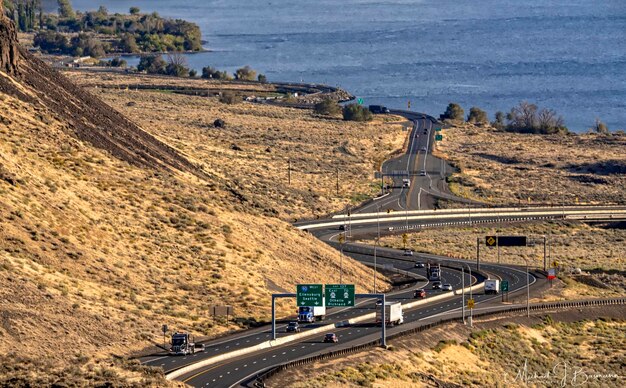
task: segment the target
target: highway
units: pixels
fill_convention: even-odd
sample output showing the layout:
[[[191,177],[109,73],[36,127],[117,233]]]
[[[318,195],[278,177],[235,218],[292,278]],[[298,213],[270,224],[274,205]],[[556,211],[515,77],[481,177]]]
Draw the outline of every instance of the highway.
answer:
[[[403,111],[392,111],[413,122],[405,154],[384,163],[381,171],[393,179],[393,188],[380,198],[353,209],[350,216],[338,215],[330,219],[298,222],[294,225],[339,249],[338,236],[344,232],[348,239],[341,248],[345,254],[372,267],[374,263],[374,247],[353,242],[355,238],[373,237],[377,234],[401,233],[426,227],[440,227],[484,223],[528,222],[543,219],[563,219],[569,217],[610,217],[626,215],[626,207],[574,207],[552,208],[468,209],[433,210],[437,197],[475,205],[481,204],[453,196],[447,189],[444,176],[454,171],[451,167],[431,154],[435,131],[435,120],[427,115]],[[337,333],[339,344],[322,343],[323,333],[306,336],[298,335],[296,340],[281,344],[270,342],[271,334],[269,325],[206,343],[205,351],[187,356],[156,355],[141,359],[147,365],[160,367],[171,376],[192,386],[215,387],[236,386],[272,366],[329,351],[366,343],[380,337],[380,327],[374,325],[373,319],[348,325],[349,320],[374,312],[376,307],[372,299],[357,299],[357,307],[329,309],[325,321],[302,325],[303,333],[331,324],[338,326],[327,331]],[[404,270],[414,275],[415,280],[409,287],[397,290],[386,296],[389,301],[400,301],[404,304],[414,302],[413,291],[417,288],[425,288],[427,293],[426,301],[404,311],[405,324],[387,329],[388,334],[438,319],[448,314],[460,313],[463,298],[458,291],[471,283],[477,308],[501,305],[501,296],[485,295],[480,286],[486,277],[509,281],[510,297],[526,294],[526,287],[545,287],[547,281],[543,273],[533,268],[527,278],[524,266],[504,266],[491,263],[481,263],[479,272],[475,262],[425,254],[404,257],[403,251],[386,248],[377,248],[376,263],[379,268]],[[441,295],[450,293],[432,289],[432,285],[425,277],[426,271],[414,265],[418,262],[442,263],[442,281],[451,284],[456,293],[442,299]],[[285,322],[277,325],[277,339],[296,338],[284,332]],[[373,293],[373,269],[371,290],[357,290],[357,293]],[[208,365],[198,368],[190,366],[202,361]],[[410,179],[410,185],[403,184],[403,179]],[[461,266],[466,274],[461,277]],[[256,345],[255,351],[246,351]]]

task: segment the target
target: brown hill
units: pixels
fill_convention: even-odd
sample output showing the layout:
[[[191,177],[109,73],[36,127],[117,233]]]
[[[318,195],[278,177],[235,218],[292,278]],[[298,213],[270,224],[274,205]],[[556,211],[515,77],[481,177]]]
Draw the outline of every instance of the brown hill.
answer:
[[[95,383],[106,379],[108,367],[118,371],[120,364],[111,361],[110,354],[124,355],[161,341],[160,325],[167,323],[172,330],[188,330],[199,336],[212,336],[269,316],[270,293],[293,290],[296,283],[338,280],[340,255],[306,233],[301,233],[277,218],[263,217],[255,201],[241,197],[228,177],[212,180],[177,150],[143,130],[101,101],[16,47],[13,29],[6,19],[0,22],[0,56],[3,60],[0,73],[0,279],[0,385],[13,385],[25,380],[38,387],[66,381],[67,374],[85,376]],[[349,260],[343,259],[344,279],[363,290],[368,289],[372,272]],[[238,323],[210,319],[208,312],[213,305],[233,305]],[[146,378],[139,368],[131,367],[135,372],[124,372],[134,383]],[[293,313],[293,303],[281,303],[282,314]],[[16,372],[22,380],[10,380]]]

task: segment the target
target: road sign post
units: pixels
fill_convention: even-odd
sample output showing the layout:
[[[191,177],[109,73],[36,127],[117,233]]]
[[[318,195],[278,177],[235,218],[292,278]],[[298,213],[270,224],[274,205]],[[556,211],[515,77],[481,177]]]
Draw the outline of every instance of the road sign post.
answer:
[[[500,284],[500,291],[502,294],[502,300],[504,303],[505,299],[505,292],[507,296],[507,300],[508,300],[509,284],[508,280],[502,280],[502,281]]]
[[[168,330],[168,326],[165,324],[161,326],[163,327],[162,328],[164,340],[164,347],[166,350],[167,346],[166,339],[166,334]]]
[[[353,307],[355,304],[354,300],[355,298],[355,285],[325,285],[325,307]]]
[[[468,299],[467,306],[470,310],[474,308],[475,304],[475,300],[472,298],[473,299]]]
[[[272,310],[271,334],[271,340],[275,340],[276,338],[276,332],[275,301],[276,298],[289,298],[296,297],[297,294],[285,293],[281,294],[272,294],[272,300],[271,304]],[[321,289],[321,285],[319,285],[320,287]]]
[[[435,141],[442,141],[443,139],[443,135],[438,134],[436,135],[435,136]]]
[[[359,98],[358,97],[357,102],[359,105],[363,105],[364,100],[362,99],[364,98]]]

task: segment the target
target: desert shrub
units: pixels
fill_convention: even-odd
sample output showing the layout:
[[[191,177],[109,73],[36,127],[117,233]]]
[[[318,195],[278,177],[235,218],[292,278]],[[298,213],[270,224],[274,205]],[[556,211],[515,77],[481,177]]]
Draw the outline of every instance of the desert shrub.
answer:
[[[235,104],[239,102],[240,102],[240,98],[233,92],[225,91],[220,96],[219,101],[226,104]]]
[[[517,106],[513,107],[507,115],[507,123],[505,130],[510,132],[529,133],[542,134],[569,133],[564,124],[564,119],[553,110],[544,108],[539,110],[537,105],[522,101]]]
[[[463,108],[459,105],[455,103],[449,103],[444,113],[439,116],[443,120],[459,120],[459,121],[464,119],[464,112]]]
[[[369,121],[372,119],[372,115],[370,111],[366,108],[360,105],[356,104],[349,104],[343,107],[343,119],[347,121],[358,121],[360,122]]]
[[[467,118],[467,121],[471,123],[480,124],[484,124],[489,122],[488,117],[486,112],[477,107],[472,107]]]
[[[499,111],[495,113],[495,119],[491,124],[493,127],[499,130],[503,130],[505,128],[506,124],[505,119],[506,121],[506,115],[503,111]]]
[[[329,99],[325,99],[314,106],[314,111],[316,114],[327,115],[335,115],[339,114],[342,110],[340,105],[336,101]]]

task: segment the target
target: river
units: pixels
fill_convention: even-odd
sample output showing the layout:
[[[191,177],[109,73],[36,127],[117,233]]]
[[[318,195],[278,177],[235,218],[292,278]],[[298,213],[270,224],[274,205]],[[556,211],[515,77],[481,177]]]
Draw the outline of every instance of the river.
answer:
[[[139,6],[143,12],[157,12],[163,16],[190,20],[200,25],[208,52],[188,56],[188,65],[199,70],[208,65],[231,72],[244,65],[249,65],[276,81],[299,81],[337,85],[364,99],[365,104],[382,104],[394,108],[406,108],[410,100],[412,110],[439,115],[449,102],[458,102],[468,112],[471,105],[487,110],[491,118],[497,110],[507,111],[523,99],[554,110],[565,118],[566,125],[573,131],[586,131],[598,117],[613,130],[626,128],[626,1],[622,0],[413,0],[327,0],[305,1],[283,0],[191,0],[178,2],[161,0],[106,1],[72,0],[75,9],[88,10],[104,4],[110,12],[128,12],[129,6]]]

